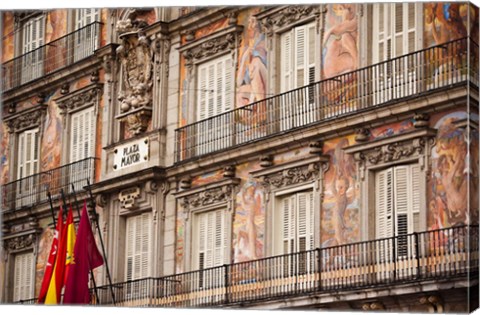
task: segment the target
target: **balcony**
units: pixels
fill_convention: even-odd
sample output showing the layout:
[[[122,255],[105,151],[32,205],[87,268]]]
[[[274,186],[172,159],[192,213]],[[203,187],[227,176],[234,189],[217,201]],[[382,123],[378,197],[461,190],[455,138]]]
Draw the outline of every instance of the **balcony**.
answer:
[[[39,204],[48,201],[48,197],[47,193],[50,192],[52,196],[58,195],[62,189],[66,196],[75,192],[81,192],[87,184],[87,180],[92,184],[95,172],[95,162],[98,158],[87,158],[82,160],[47,171],[35,174],[9,183],[2,186],[2,210],[4,213],[17,211],[23,208]]]
[[[277,256],[251,261],[231,264],[158,278],[148,278],[112,284],[115,301],[115,306],[188,307],[225,306],[291,297],[342,291],[410,284],[418,284],[422,282],[455,279],[465,279],[474,275],[478,278],[479,255],[478,250],[478,225],[474,226],[462,226],[430,231],[318,249]],[[106,285],[91,290],[93,305],[113,305],[111,287]]]
[[[2,91],[7,91],[25,84],[69,66],[93,54],[95,50],[99,48],[100,30],[100,22],[94,22],[60,38],[41,46],[34,50],[6,62],[2,66],[3,75],[2,82]]]
[[[218,151],[239,146],[304,127],[373,109],[403,99],[439,90],[453,85],[471,83],[478,86],[478,63],[479,49],[478,44],[468,38],[457,40],[402,56],[348,73],[327,79],[256,102],[192,124],[176,129],[175,134],[176,143],[175,152],[175,162],[185,161]]]

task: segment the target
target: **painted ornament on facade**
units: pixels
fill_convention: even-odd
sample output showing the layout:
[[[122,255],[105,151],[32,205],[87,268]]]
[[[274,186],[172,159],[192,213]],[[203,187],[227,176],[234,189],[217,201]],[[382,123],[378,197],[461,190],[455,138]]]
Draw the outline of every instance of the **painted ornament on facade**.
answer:
[[[53,101],[48,104],[45,124],[45,128],[43,134],[41,142],[41,170],[44,171],[53,169],[60,166],[61,162],[62,125],[62,122],[57,104]]]
[[[9,138],[9,134],[7,126],[3,123],[0,132],[1,145],[0,150],[1,150],[0,155],[0,178],[1,184],[5,184],[8,183],[9,179],[9,171],[8,158],[10,153]]]
[[[37,296],[40,290],[44,275],[45,266],[48,260],[49,255],[54,236],[54,232],[53,229],[47,227],[42,233],[40,237],[38,248],[37,260],[36,264],[35,283],[35,292],[36,292],[35,296]]]
[[[239,52],[238,67],[236,82],[237,86],[236,95],[236,107],[242,107],[266,98],[267,74],[267,52],[265,40],[265,35],[261,30],[261,25],[254,15],[259,9],[247,12],[249,14],[243,14],[239,16],[239,23],[243,25],[245,29]],[[251,107],[249,111],[243,111],[238,113],[237,121],[241,124],[251,127],[258,127],[264,123],[266,119],[266,108],[264,103],[259,103]],[[258,128],[254,130],[258,134]]]
[[[258,259],[263,257],[264,249],[265,210],[264,207],[264,192],[259,182],[252,178],[249,173],[259,166],[252,163],[248,163],[237,167],[237,174],[242,180],[240,189],[236,197],[235,219],[233,227],[234,241],[233,239],[234,257],[234,262],[240,262]]]
[[[328,4],[327,9],[325,31],[322,45],[323,49],[322,54],[322,79],[330,78],[356,70],[358,67],[358,30],[357,7],[355,4]],[[342,76],[338,82],[333,80],[323,85],[323,96],[327,98],[325,103],[344,103],[355,98],[357,92],[356,81],[356,76],[352,74],[346,76]],[[354,106],[354,104],[349,104],[349,106]]]
[[[355,242],[359,240],[359,207],[358,203],[359,193],[356,183],[356,167],[352,156],[344,153],[343,148],[354,143],[353,136],[347,138],[343,138],[325,143],[324,148],[324,152],[331,156],[330,165],[325,177],[325,189],[321,217],[321,246],[326,247]]]
[[[445,228],[461,224],[468,224],[470,219],[468,217],[468,203],[467,192],[469,183],[468,178],[468,173],[472,171],[469,167],[467,152],[468,148],[466,135],[464,129],[457,128],[454,123],[458,120],[466,119],[468,115],[464,112],[455,112],[444,116],[435,123],[434,128],[438,129],[437,142],[432,153],[432,172],[429,186],[430,190],[428,207],[429,207],[428,225],[430,230]],[[476,167],[474,172],[478,173],[478,168]]]

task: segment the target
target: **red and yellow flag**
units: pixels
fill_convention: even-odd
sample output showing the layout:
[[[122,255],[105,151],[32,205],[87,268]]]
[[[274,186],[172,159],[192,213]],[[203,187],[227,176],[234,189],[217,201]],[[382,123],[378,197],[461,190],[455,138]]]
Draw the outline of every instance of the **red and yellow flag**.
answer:
[[[59,304],[61,301],[61,297],[62,289],[64,285],[64,279],[65,267],[67,251],[67,230],[68,226],[65,224],[63,224],[61,232],[59,236],[59,240],[58,253],[56,257],[53,275],[52,276],[47,293],[45,301],[45,304]]]
[[[71,264],[73,264],[74,258],[74,247],[76,238],[75,229],[73,218],[73,215],[71,205],[69,211],[67,218],[66,224],[67,228],[67,244],[66,259],[66,263],[64,279],[64,283],[65,285],[66,281]]]
[[[51,281],[57,255],[58,251],[58,245],[60,233],[63,228],[63,214],[61,206],[58,215],[58,217],[54,233],[54,236],[49,255],[45,269],[41,287],[40,292],[38,298],[38,304],[43,304],[45,301],[49,287]]]

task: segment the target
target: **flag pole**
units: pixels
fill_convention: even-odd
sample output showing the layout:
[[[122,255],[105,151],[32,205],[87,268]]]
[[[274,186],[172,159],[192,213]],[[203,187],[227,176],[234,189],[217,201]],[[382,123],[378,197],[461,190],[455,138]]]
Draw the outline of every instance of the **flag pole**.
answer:
[[[97,302],[99,299],[98,292],[95,279],[94,276],[93,271],[89,266],[90,272],[90,276],[93,283],[95,296],[96,296]],[[71,184],[72,188],[72,191],[74,196],[77,213],[79,219],[79,221],[81,216],[78,204],[76,197],[76,192],[75,192],[73,183]],[[63,195],[63,189],[62,191],[62,195],[64,199],[64,204],[65,202],[65,198]],[[66,207],[66,204],[65,205]],[[70,205],[71,207],[71,204]]]
[[[108,262],[105,249],[101,231],[98,221],[98,215],[96,211],[96,206],[92,193],[89,179],[87,177],[87,184],[89,195],[91,201],[93,206],[93,210],[92,210],[96,228],[97,228],[98,233],[102,251],[105,262],[105,267],[109,284],[112,300],[114,305],[116,304],[115,295],[113,290],[113,286],[109,269]],[[72,185],[72,189],[74,189],[73,184]]]
[[[50,191],[48,191],[47,194],[49,201],[52,214],[54,229],[56,225],[56,224],[54,208],[53,209],[53,204],[51,196]]]

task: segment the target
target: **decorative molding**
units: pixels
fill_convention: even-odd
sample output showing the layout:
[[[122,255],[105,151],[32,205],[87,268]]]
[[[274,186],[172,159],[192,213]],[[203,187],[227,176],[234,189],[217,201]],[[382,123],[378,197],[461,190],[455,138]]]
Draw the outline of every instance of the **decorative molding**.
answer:
[[[8,117],[4,118],[4,122],[5,122],[10,133],[15,133],[27,129],[34,127],[39,127],[41,124],[47,109],[47,105],[41,104],[43,105],[37,105],[27,110],[16,113]]]
[[[369,140],[370,132],[370,130],[366,128],[360,128],[356,130],[355,131],[355,141],[358,142],[364,142],[368,140]]]
[[[103,208],[104,207],[107,205],[107,199],[105,195],[106,194],[97,194],[95,198],[95,204]]]
[[[325,155],[316,156],[291,162],[284,163],[268,169],[260,170],[251,172],[254,178],[259,178],[261,182],[268,191],[298,184],[312,182],[323,178],[323,174],[328,168],[330,157]]]
[[[286,27],[292,26],[298,22],[309,19],[313,16],[317,21],[321,13],[321,5],[299,5],[297,6],[287,6],[281,9],[277,10],[268,10],[263,12],[256,15],[261,24],[263,30],[268,37],[271,38],[275,32],[278,32]]]
[[[117,30],[121,43],[116,49],[116,55],[120,65],[120,77],[118,98],[119,110],[120,114],[116,116],[117,119],[126,123],[128,130],[137,135],[145,132],[147,128],[152,115],[152,92],[153,82],[152,78],[153,74],[154,62],[151,38],[147,37],[141,30],[145,25],[131,22],[136,18],[137,10],[134,10],[128,14],[127,19],[117,22]]]
[[[158,183],[154,180],[149,180],[145,182],[145,192],[151,194],[155,194],[158,190]]]
[[[427,171],[429,171],[428,157],[432,148],[435,144],[437,131],[429,128],[423,128],[414,130],[414,131],[393,136],[360,144],[354,145],[344,148],[345,152],[352,155],[357,164],[357,169],[360,173],[359,178],[363,180],[367,168],[374,168],[383,165],[387,165],[413,159],[418,159],[422,170],[427,166]]]
[[[217,32],[215,32],[203,38],[197,40],[193,40],[178,48],[179,52],[184,56],[187,68],[191,70],[192,66],[206,61],[230,51],[232,55],[232,59],[235,60],[236,50],[240,40],[240,36],[243,31],[243,26],[237,25],[232,25]]]
[[[235,187],[237,187],[241,180],[238,178],[228,178],[212,183],[179,192],[174,194],[188,217],[188,213],[192,210],[200,208],[204,208],[219,203],[228,203],[234,200],[236,191]],[[232,210],[231,204],[228,209]]]
[[[74,92],[56,99],[55,101],[60,109],[60,114],[64,115],[81,107],[88,104],[97,104],[102,90],[103,84],[94,83]]]
[[[18,234],[3,236],[3,246],[6,251],[11,252],[19,251],[31,248],[35,246],[37,239],[39,233],[41,233],[41,229],[35,228],[30,230],[24,231]]]
[[[415,128],[419,128],[428,127],[429,123],[430,116],[428,114],[424,113],[418,113],[420,114],[415,114],[413,118],[414,120],[414,126]]]
[[[323,142],[319,140],[319,141],[310,142],[309,147],[310,149],[309,153],[313,155],[322,155],[323,153],[323,147],[324,143]]]
[[[269,167],[273,165],[273,156],[271,155],[262,155],[260,158],[260,166],[266,168],[264,167]]]
[[[223,177],[228,178],[236,177],[235,176],[235,170],[236,170],[234,165],[231,165],[224,167],[223,172]]]
[[[139,187],[130,187],[130,188],[123,190],[119,193],[119,200],[122,205],[122,207],[128,210],[135,210],[138,206],[136,203],[136,199],[140,198],[140,193],[141,191]]]

